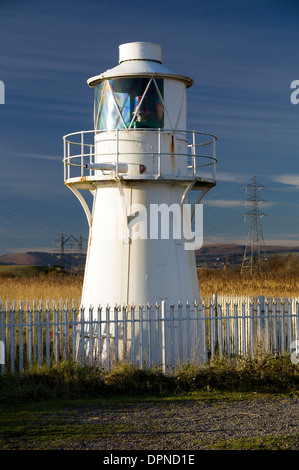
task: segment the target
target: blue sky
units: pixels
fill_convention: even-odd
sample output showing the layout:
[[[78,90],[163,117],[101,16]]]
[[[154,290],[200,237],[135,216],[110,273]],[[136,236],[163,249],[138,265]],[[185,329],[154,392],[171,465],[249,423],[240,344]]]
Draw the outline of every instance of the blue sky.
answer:
[[[88,236],[88,225],[80,204],[63,182],[63,134],[93,128],[93,90],[87,86],[87,79],[117,65],[119,44],[133,41],[149,41],[162,45],[163,65],[179,73],[192,77],[195,83],[188,91],[188,128],[217,135],[217,186],[204,198],[204,243],[245,243],[249,225],[239,218],[248,209],[239,203],[250,196],[240,191],[256,174],[260,183],[268,187],[260,193],[268,202],[261,209],[270,216],[261,219],[265,243],[299,245],[299,106],[291,103],[291,82],[299,79],[298,55],[299,35],[299,2],[287,0],[220,0],[127,2],[122,0],[98,1],[0,0],[0,79],[5,85],[5,104],[0,104],[0,254],[24,251],[48,250],[57,247],[61,233]]]

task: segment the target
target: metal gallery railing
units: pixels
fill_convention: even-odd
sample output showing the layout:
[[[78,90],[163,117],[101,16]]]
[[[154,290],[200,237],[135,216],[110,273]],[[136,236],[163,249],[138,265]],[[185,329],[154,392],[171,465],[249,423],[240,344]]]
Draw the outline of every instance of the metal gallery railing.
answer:
[[[87,178],[95,175],[95,171],[91,166],[104,156],[102,154],[96,155],[94,141],[95,135],[107,133],[115,142],[115,151],[104,153],[105,157],[114,160],[114,167],[110,166],[111,173],[117,177],[124,177],[126,172],[120,169],[124,162],[126,162],[126,157],[143,154],[145,156],[156,156],[157,164],[154,172],[146,176],[149,178],[169,177],[169,175],[163,172],[163,159],[174,154],[171,152],[164,152],[161,143],[162,135],[172,135],[174,140],[173,144],[174,150],[176,147],[176,139],[181,140],[183,136],[187,143],[187,153],[177,152],[178,156],[185,158],[187,162],[188,173],[182,177],[195,178],[202,178],[214,182],[216,169],[216,137],[210,134],[186,130],[146,129],[117,129],[108,131],[94,130],[82,131],[68,134],[63,137],[64,147],[64,180],[68,181],[73,178]],[[154,135],[156,140],[154,150],[146,151],[137,150],[134,152],[127,153],[121,150],[122,135],[130,133],[134,141],[134,135],[146,132]],[[140,176],[140,170],[139,165],[136,165],[136,177]]]

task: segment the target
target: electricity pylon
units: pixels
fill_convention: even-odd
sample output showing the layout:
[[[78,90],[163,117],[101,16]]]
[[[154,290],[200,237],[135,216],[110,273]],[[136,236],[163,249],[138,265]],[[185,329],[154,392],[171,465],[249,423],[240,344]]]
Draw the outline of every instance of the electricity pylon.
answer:
[[[256,174],[253,177],[252,183],[241,189],[247,191],[247,189],[251,189],[251,198],[244,201],[245,205],[250,202],[251,206],[251,210],[243,215],[246,222],[246,217],[250,216],[250,225],[241,268],[241,274],[248,273],[252,274],[255,273],[260,273],[265,270],[269,270],[268,259],[266,253],[265,246],[260,219],[267,215],[260,211],[259,206],[264,200],[259,198],[258,191],[266,187],[258,184],[258,183]]]

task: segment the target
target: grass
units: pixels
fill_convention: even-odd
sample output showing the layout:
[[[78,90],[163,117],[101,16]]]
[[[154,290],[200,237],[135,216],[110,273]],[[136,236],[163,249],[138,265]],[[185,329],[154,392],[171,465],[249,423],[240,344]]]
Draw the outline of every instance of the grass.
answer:
[[[252,437],[244,439],[231,439],[224,441],[220,441],[212,445],[208,445],[207,448],[209,450],[237,450],[241,451],[252,450],[287,450],[291,448],[294,444],[298,443],[299,435],[297,435],[273,437],[274,436],[260,436]]]
[[[45,302],[48,298],[51,302],[54,298],[57,301],[62,298],[63,300],[70,299],[75,299],[78,303],[81,296],[81,292],[83,279],[81,276],[73,275],[69,275],[56,271],[48,271],[44,269],[34,275],[17,277],[18,276],[0,276],[0,299],[12,301],[15,299],[32,300],[42,300]]]
[[[272,356],[261,359],[231,361],[229,365],[225,360],[217,360],[205,365],[186,365],[165,374],[160,368],[141,369],[136,366],[123,364],[115,367],[109,371],[95,367],[83,366],[75,362],[62,362],[57,365],[36,367],[20,376],[16,373],[0,376],[0,403],[17,403],[34,400],[34,401],[52,399],[120,396],[127,395],[133,396],[148,395],[164,396],[168,394],[194,393],[199,391],[208,392],[252,393],[285,394],[289,396],[298,396],[299,372],[298,367],[291,363],[289,356]]]
[[[0,297],[3,301],[17,299],[43,300],[76,299],[80,300],[83,282],[83,276],[67,274],[55,270],[42,267],[26,266],[0,266]],[[275,271],[259,276],[241,276],[239,270],[219,270],[202,268],[198,270],[198,277],[201,297],[205,297],[206,299],[216,293],[220,295],[251,296],[263,295],[267,297],[297,297],[299,294],[299,274],[285,271]]]

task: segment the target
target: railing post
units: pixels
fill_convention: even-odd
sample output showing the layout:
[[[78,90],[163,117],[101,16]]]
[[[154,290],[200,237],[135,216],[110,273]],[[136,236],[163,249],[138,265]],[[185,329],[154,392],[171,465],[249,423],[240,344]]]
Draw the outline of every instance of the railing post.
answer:
[[[83,177],[84,169],[83,171],[84,165],[84,135],[82,130],[81,132],[81,177]]]
[[[213,138],[212,151],[213,161],[213,165],[212,176],[213,180],[215,180],[216,174],[216,157],[215,142],[215,138]]]
[[[67,142],[67,179],[71,178],[70,177],[70,142]]]
[[[195,136],[195,132],[193,129],[192,134],[192,166],[193,178],[196,174],[196,156],[195,152],[196,146]]]
[[[116,177],[118,177],[119,161],[119,129],[116,129]]]
[[[66,140],[64,136],[63,140],[64,154],[64,180],[65,181],[66,179]]]
[[[161,177],[161,130],[159,127],[158,132],[158,177]]]

